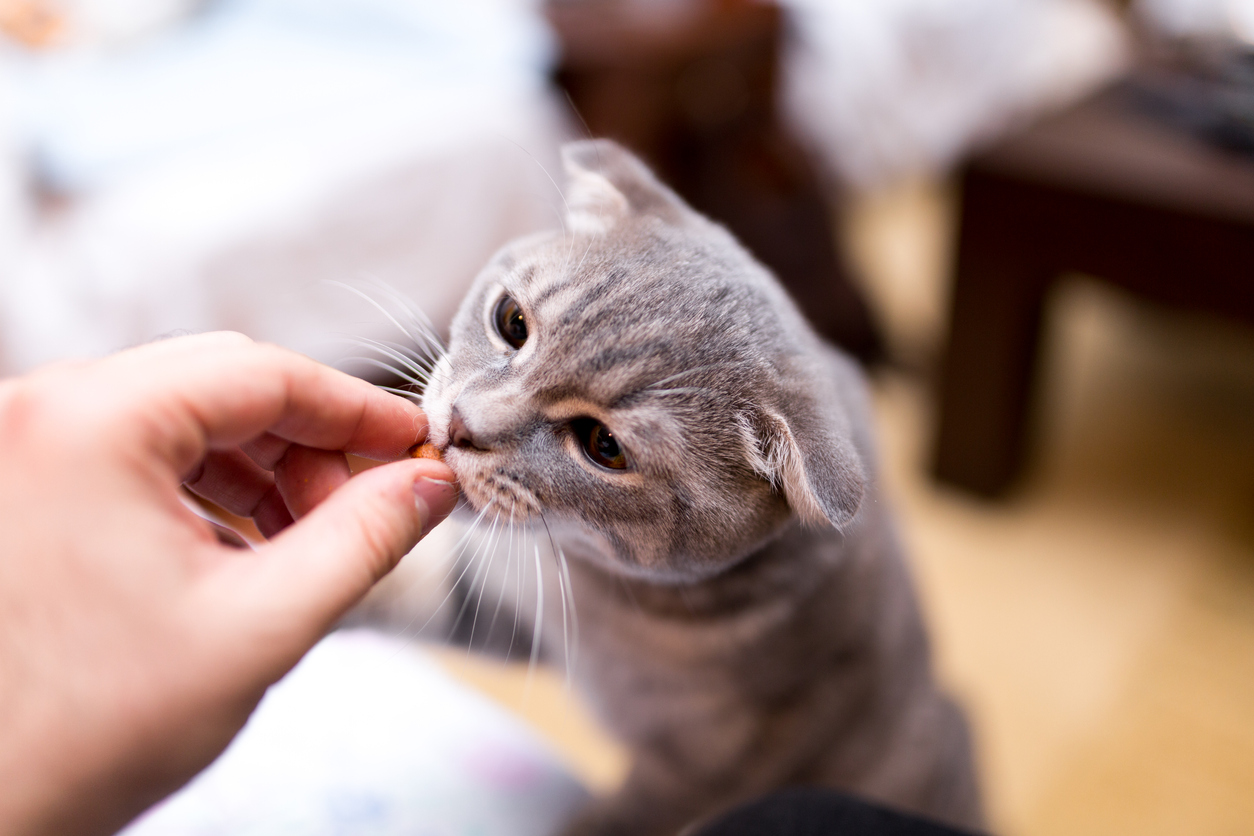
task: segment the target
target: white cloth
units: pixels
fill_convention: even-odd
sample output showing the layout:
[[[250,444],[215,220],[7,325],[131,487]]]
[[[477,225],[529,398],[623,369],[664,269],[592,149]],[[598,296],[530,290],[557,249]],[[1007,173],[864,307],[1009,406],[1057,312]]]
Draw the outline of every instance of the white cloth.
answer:
[[[4,174],[0,174],[0,221],[16,244],[0,254],[0,372],[16,372],[63,356],[98,355],[172,331],[234,328],[333,362],[352,352],[336,341],[339,334],[378,336],[386,329],[366,304],[324,282],[381,281],[418,302],[438,325],[446,323],[469,282],[495,249],[514,236],[557,224],[558,195],[549,175],[566,128],[546,83],[554,49],[531,0],[472,0],[451,5],[388,0],[223,0],[204,16],[125,50],[72,52],[37,58],[0,55],[17,102],[10,126],[9,180],[26,170],[63,204],[52,211],[3,212]]]
[[[122,831],[123,836],[462,836],[549,836],[589,797],[564,769],[543,742],[518,719],[455,680],[411,644],[365,631],[342,631],[325,638],[288,676],[271,688],[239,736],[222,756],[184,788]]]
[[[1239,39],[1249,47],[1254,47],[1254,0],[1138,0],[1134,7],[1141,18],[1154,28],[1169,36]]]
[[[941,173],[972,146],[1045,109],[1070,101],[1123,68],[1129,55],[1122,30],[1110,11],[1089,0],[780,0],[792,16],[792,41],[786,55],[784,94],[788,118],[841,181],[869,188],[897,178]]]

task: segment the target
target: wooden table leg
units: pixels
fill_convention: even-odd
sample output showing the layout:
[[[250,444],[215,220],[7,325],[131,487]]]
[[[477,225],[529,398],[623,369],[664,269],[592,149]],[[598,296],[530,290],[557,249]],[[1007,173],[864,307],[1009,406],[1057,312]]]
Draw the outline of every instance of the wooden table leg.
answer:
[[[1033,225],[1013,184],[970,171],[964,179],[963,211],[953,293],[949,340],[942,372],[934,472],[938,478],[983,495],[996,496],[1010,487],[1022,466],[1027,431],[1026,427],[1036,365],[1044,299],[1053,275],[1032,237]]]

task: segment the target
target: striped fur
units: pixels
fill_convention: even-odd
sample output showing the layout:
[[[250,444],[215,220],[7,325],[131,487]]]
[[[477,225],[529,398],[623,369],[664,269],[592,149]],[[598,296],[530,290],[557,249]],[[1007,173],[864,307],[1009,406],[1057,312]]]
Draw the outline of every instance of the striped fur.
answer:
[[[568,145],[564,154],[570,181],[566,230],[516,241],[498,254],[477,279],[453,324],[451,342],[423,397],[435,442],[444,447],[470,505],[546,531],[569,560],[569,583],[578,616],[580,649],[570,673],[636,759],[621,793],[597,802],[571,828],[578,833],[663,834],[744,798],[790,783],[829,783],[960,825],[980,822],[965,722],[932,681],[924,632],[889,519],[877,488],[863,384],[851,362],[821,342],[773,278],[725,230],[694,213],[626,151],[605,140]],[[504,558],[461,574],[461,583],[514,621],[506,649],[524,632],[550,660],[566,658],[554,646],[568,634],[550,609],[528,603],[539,580]],[[624,471],[601,468],[582,452],[570,422],[581,417],[601,421],[624,446],[631,466]],[[492,315],[503,292],[512,296],[524,311],[528,340],[516,351],[497,334]],[[454,408],[475,446],[450,446]],[[503,534],[479,553],[502,552]]]

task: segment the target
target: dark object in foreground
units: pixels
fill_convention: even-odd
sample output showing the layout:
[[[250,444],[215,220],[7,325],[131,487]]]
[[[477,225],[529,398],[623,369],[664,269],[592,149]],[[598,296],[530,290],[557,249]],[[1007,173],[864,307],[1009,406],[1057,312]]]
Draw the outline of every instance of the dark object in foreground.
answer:
[[[873,805],[849,795],[823,788],[796,788],[779,792],[736,808],[693,832],[691,836],[967,836],[967,832]]]
[[[1085,273],[1157,304],[1254,322],[1254,160],[1228,153],[1148,115],[1118,86],[995,145],[969,163],[962,175],[963,202],[947,354],[943,368],[935,474],[944,481],[990,497],[1006,491],[1019,475],[1025,450],[1043,314],[1049,294],[1067,273]]]

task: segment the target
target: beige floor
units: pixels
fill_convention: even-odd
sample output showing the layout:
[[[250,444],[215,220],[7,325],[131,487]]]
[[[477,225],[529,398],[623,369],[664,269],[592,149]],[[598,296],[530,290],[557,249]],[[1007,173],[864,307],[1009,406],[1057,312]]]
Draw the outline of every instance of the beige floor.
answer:
[[[996,831],[1014,836],[1057,834],[1254,834],[1254,336],[1212,323],[1163,314],[1078,279],[1051,307],[1040,445],[1024,488],[1003,504],[986,504],[931,483],[925,469],[931,430],[928,374],[942,330],[952,200],[943,189],[918,184],[856,203],[844,230],[899,353],[915,371],[886,374],[875,385],[886,473],[934,633],[941,675],[968,706],[974,723],[991,818]],[[589,784],[606,790],[621,777],[626,762],[553,679],[541,677],[525,691],[523,674],[445,652],[449,666],[537,724]]]

